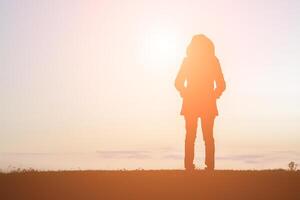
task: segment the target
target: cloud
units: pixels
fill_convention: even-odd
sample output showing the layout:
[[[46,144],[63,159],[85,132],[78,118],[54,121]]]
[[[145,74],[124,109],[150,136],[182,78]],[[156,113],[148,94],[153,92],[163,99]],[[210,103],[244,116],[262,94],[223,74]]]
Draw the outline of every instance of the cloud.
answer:
[[[77,157],[89,155],[99,157],[102,159],[115,160],[121,159],[144,160],[144,159],[155,160],[157,159],[162,160],[172,160],[176,161],[184,159],[184,152],[175,149],[169,148],[158,148],[160,149],[148,150],[102,150],[96,151],[96,154],[85,153],[81,152],[75,153],[44,153],[26,152],[22,153],[14,152],[9,153],[5,152],[0,152],[0,156],[4,157],[8,157],[12,156],[17,157],[23,157],[25,158],[29,156],[39,157],[56,156],[73,156]],[[273,151],[267,151],[259,153],[244,153],[222,154],[216,153],[216,160],[222,161],[237,162],[242,162],[248,164],[269,163],[280,162],[278,163],[285,162],[294,161],[299,163],[300,152],[296,151],[286,150],[277,150]],[[201,154],[202,160],[204,155]]]
[[[183,155],[179,154],[168,154],[166,155],[165,155],[161,158],[166,159],[177,160],[181,160],[185,157]]]
[[[33,152],[23,152],[25,153],[19,152],[0,152],[0,155],[3,156],[38,156],[53,155],[57,155],[60,153],[49,153]]]
[[[297,161],[299,157],[299,152],[293,151],[271,151],[269,152],[260,153],[250,154],[237,154],[233,155],[217,156],[216,159],[222,160],[233,161],[237,161],[244,162],[250,164],[263,163],[268,161],[269,163],[270,161],[272,162],[290,160],[295,160]]]
[[[277,155],[284,155],[295,156],[300,157],[300,152],[296,151],[286,150],[279,150],[275,151],[272,151],[272,154]]]
[[[174,160],[184,160],[184,153],[177,151],[173,149],[173,153],[170,149],[157,149],[152,151],[140,150],[109,150],[97,151],[97,153],[101,158],[106,159],[138,159],[136,160],[145,159],[151,159]],[[244,153],[234,154],[216,155],[216,160],[225,161],[239,162],[243,162],[249,164],[265,163],[266,161],[270,162],[283,161],[287,159],[292,160],[299,161],[296,159],[300,152],[290,151],[269,151],[271,152],[255,153]]]
[[[240,154],[238,155],[230,155],[222,156],[218,156],[217,159],[223,160],[227,160],[244,161],[249,161],[260,160],[264,158],[266,156],[263,154]]]
[[[123,151],[119,150],[105,150],[107,151],[101,150],[103,151],[97,151],[96,153],[103,158],[110,159],[148,159],[152,158],[151,156],[151,152],[149,151],[131,150],[130,151],[126,150]]]
[[[178,151],[170,147],[160,147],[162,148],[158,148],[151,150],[104,150],[96,151],[98,155],[105,159],[174,159],[178,160],[183,158],[183,154],[178,153]]]

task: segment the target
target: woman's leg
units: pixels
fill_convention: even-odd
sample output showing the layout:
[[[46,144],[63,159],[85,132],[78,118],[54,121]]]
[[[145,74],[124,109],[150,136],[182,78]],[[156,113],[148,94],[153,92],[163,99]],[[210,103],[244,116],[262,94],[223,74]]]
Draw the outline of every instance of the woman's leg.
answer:
[[[201,117],[201,123],[203,135],[204,143],[205,141],[205,163],[207,167],[207,169],[214,169],[215,153],[215,147],[213,133],[213,129],[215,116],[204,116],[206,117]]]
[[[185,116],[185,121],[186,125],[185,126],[186,130],[185,147],[185,157],[184,164],[186,169],[194,169],[194,163],[193,165],[194,155],[194,144],[195,142],[197,129],[198,117],[194,116]]]

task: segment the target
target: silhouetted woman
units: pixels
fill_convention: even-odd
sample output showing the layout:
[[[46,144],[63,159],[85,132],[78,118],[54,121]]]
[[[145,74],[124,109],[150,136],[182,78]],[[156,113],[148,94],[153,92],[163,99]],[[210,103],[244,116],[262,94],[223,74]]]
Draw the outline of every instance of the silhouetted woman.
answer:
[[[185,118],[186,137],[185,140],[185,156],[184,165],[187,170],[192,170],[196,167],[193,163],[194,157],[194,144],[196,137],[198,122],[198,118],[200,118],[204,142],[205,142],[205,162],[207,170],[214,170],[214,159],[215,149],[213,133],[214,120],[218,113],[216,102],[216,99],[220,97],[225,88],[225,83],[219,61],[215,55],[214,46],[211,40],[204,35],[195,35],[192,40],[187,49],[187,55],[184,59],[175,81],[175,86],[183,99],[181,113]]]

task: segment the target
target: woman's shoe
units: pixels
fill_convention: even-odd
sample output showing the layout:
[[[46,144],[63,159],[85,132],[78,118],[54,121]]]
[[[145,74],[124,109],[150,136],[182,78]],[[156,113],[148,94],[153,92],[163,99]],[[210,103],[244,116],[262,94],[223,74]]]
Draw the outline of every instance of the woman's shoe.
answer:
[[[185,169],[187,171],[194,171],[195,169],[195,165],[193,163],[192,165],[186,166]]]
[[[214,168],[212,167],[205,167],[204,170],[209,172],[213,172],[214,170]]]

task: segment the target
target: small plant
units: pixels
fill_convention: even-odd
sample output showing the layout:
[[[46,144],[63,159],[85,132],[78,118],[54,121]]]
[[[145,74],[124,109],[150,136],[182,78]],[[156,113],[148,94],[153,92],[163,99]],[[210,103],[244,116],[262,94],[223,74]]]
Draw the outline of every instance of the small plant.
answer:
[[[292,171],[296,171],[297,169],[297,164],[295,162],[291,161],[288,165],[289,170]]]

